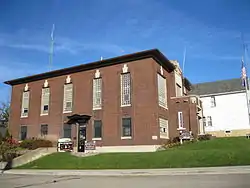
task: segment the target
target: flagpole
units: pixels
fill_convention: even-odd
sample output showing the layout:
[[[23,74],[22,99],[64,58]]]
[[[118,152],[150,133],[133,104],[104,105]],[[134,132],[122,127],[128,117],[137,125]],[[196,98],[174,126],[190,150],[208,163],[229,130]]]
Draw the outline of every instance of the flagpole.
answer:
[[[182,73],[184,76],[184,71],[186,59],[186,45],[184,49],[183,61],[182,66],[183,66],[182,69]]]
[[[54,50],[54,36],[55,24],[53,24],[51,34],[51,45],[50,49],[49,62],[49,71],[53,70],[52,69],[53,58]]]
[[[244,84],[246,95],[247,104],[248,114],[248,120],[249,122],[248,122],[250,126],[250,105],[249,102],[250,104],[249,97],[249,79],[247,75],[247,62],[245,56],[246,58],[246,48],[243,38],[242,38],[244,53],[243,53],[244,55],[242,57],[242,78],[244,82]]]

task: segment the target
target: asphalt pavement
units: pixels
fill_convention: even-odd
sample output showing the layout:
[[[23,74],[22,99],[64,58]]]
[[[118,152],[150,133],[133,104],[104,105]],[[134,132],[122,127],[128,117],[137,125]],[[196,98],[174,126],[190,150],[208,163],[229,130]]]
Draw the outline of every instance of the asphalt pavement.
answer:
[[[45,175],[41,176],[33,175],[22,175],[6,174],[2,174],[0,177],[0,187],[3,188],[70,188],[68,187],[77,188],[92,188],[96,187],[107,188],[117,188],[115,187],[124,188],[168,188],[166,187],[177,188],[183,187],[188,188],[209,188],[213,187],[224,188],[243,188],[250,187],[250,174],[206,174],[188,175],[158,176],[127,176],[105,177],[104,176],[88,177],[74,175],[74,176],[58,176]]]

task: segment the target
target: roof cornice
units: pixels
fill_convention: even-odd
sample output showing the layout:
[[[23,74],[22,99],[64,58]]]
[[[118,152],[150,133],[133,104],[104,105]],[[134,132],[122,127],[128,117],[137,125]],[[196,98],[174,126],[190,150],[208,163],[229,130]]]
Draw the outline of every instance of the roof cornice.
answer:
[[[11,85],[16,85],[31,82],[50,78],[55,77],[66,75],[78,72],[90,70],[108,66],[111,66],[117,64],[125,63],[129,62],[148,58],[152,58],[159,64],[164,68],[170,72],[172,72],[175,68],[171,62],[157,49],[150,49],[152,50],[148,50],[126,55],[116,57],[90,63],[80,65],[48,72],[30,76],[7,81],[3,82],[6,84]]]

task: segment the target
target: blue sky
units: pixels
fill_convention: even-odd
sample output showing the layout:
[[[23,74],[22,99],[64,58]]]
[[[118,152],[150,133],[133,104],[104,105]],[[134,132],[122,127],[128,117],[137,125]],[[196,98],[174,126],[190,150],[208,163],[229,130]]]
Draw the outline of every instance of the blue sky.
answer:
[[[154,48],[158,48],[170,59],[177,59],[182,65],[184,46],[187,50],[185,69],[184,75],[193,83],[235,78],[240,77],[241,71],[240,59],[243,52],[240,35],[243,31],[246,43],[250,44],[250,0],[211,0],[207,1],[195,0],[119,0],[76,0],[72,1],[62,0],[45,0],[41,1],[29,0],[22,1],[18,0],[0,0],[0,82],[11,79],[48,71],[49,57],[50,34],[53,22],[55,26],[55,51],[53,65],[53,69],[57,69],[99,60],[101,56],[107,58]],[[0,101],[7,100],[11,88],[0,83]]]

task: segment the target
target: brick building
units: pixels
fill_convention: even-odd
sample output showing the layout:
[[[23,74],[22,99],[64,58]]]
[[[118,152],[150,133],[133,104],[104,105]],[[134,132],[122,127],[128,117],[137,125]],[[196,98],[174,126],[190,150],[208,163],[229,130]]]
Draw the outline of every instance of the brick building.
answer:
[[[179,135],[179,129],[185,128],[187,131],[191,131],[195,135],[203,133],[202,112],[202,108],[199,98],[195,96],[189,96],[188,92],[191,88],[191,84],[187,79],[183,77],[177,61],[170,61],[157,49],[149,50],[81,65],[8,81],[4,82],[12,86],[12,92],[10,118],[9,128],[13,136],[22,140],[26,138],[35,137],[46,137],[47,139],[56,140],[62,137],[69,137],[77,141],[77,127],[72,119],[79,118],[85,118],[86,132],[86,141],[95,140],[97,147],[101,151],[152,151],[168,139],[172,138]]]

